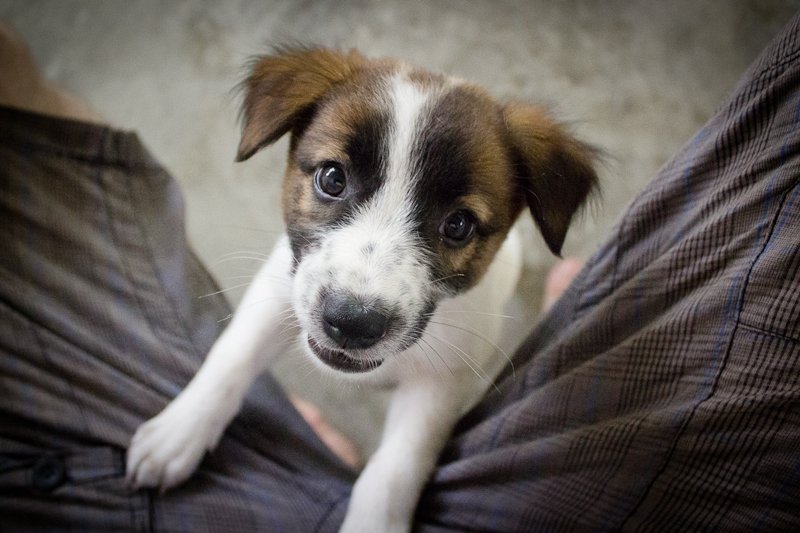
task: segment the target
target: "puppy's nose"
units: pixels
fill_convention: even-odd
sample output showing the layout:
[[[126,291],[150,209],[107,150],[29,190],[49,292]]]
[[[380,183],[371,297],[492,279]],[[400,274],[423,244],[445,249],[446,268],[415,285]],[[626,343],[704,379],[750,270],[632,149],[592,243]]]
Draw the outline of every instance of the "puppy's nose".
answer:
[[[389,318],[386,313],[381,311],[380,306],[368,305],[351,296],[339,294],[330,294],[324,298],[322,313],[324,331],[337,345],[343,348],[367,348],[377,343],[386,333],[389,323]]]

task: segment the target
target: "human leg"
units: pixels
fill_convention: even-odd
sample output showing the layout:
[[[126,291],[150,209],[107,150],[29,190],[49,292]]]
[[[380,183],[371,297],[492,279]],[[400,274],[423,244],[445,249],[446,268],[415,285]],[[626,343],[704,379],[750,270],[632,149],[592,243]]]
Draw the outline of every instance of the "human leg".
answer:
[[[0,79],[0,93],[9,106],[0,108],[0,294],[0,499],[3,530],[31,529],[146,530],[151,528],[194,531],[231,529],[314,528],[325,522],[329,508],[347,497],[353,474],[332,456],[292,407],[279,385],[267,375],[253,388],[239,417],[191,481],[167,495],[130,491],[124,483],[124,451],[135,428],[158,411],[187,383],[223,326],[229,307],[185,240],[182,201],[176,183],[148,154],[135,135],[88,122],[54,118],[90,119],[68,99],[38,87],[38,73],[17,56],[16,75]],[[20,45],[3,36],[2,62],[15,55],[5,51]]]
[[[800,18],[796,17],[747,73],[728,102],[635,200],[613,233],[515,355],[516,377],[510,375],[461,423],[419,505],[417,517],[422,529],[532,530],[650,530],[747,529],[792,530],[800,526],[800,497],[795,489],[800,483],[800,236],[800,112]]]

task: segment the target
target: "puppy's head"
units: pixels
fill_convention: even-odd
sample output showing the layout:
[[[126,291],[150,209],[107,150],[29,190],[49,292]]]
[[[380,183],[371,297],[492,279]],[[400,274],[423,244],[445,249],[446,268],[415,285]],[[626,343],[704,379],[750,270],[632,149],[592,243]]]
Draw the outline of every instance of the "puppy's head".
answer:
[[[483,90],[465,82],[420,70],[392,60],[369,60],[358,54],[316,48],[283,50],[257,60],[244,84],[243,131],[237,159],[242,161],[285,134],[291,133],[290,151],[283,191],[284,217],[295,259],[294,308],[312,354],[327,365],[343,372],[367,372],[380,366],[388,358],[410,346],[420,337],[439,299],[466,290],[479,281],[521,210],[527,205],[550,249],[558,255],[572,217],[596,183],[591,150],[567,134],[543,109],[518,103],[499,104]]]

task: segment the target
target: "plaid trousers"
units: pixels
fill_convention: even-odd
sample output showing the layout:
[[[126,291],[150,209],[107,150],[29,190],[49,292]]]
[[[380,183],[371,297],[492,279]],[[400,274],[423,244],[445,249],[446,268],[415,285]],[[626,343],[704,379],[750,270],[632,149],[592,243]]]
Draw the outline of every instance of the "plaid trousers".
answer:
[[[800,18],[796,16],[749,70],[726,103],[641,192],[553,310],[539,322],[514,356],[514,372],[505,371],[494,390],[458,424],[418,505],[416,527],[419,531],[754,530],[800,530]],[[190,379],[220,331],[218,320],[230,312],[222,297],[196,298],[216,287],[185,241],[180,191],[131,133],[4,108],[0,112],[0,530],[91,531],[331,531],[343,520],[354,476],[317,439],[270,376],[263,376],[221,441],[187,483],[163,496],[151,491],[130,492],[123,484],[124,451],[135,428],[164,407]]]

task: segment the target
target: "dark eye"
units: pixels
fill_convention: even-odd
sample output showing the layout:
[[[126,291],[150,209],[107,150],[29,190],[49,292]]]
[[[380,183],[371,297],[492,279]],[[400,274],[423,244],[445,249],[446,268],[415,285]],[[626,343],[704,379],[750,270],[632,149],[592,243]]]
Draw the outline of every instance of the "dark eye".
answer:
[[[343,193],[346,187],[346,178],[345,173],[340,166],[332,163],[325,163],[319,167],[315,174],[314,178],[316,187],[323,195],[331,197],[338,197]]]
[[[447,244],[455,247],[459,247],[467,244],[474,234],[476,224],[474,216],[470,212],[463,210],[458,210],[447,216],[442,222],[439,227],[439,232]]]

